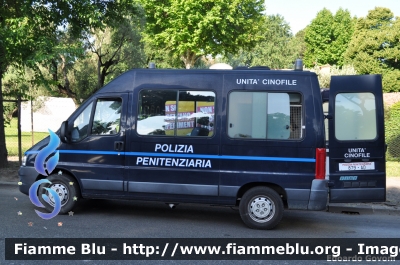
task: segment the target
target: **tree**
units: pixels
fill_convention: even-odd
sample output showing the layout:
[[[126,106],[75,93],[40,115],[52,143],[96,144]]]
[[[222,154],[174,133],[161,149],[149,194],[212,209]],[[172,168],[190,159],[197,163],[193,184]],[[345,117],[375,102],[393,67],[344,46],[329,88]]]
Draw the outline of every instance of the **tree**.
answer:
[[[304,58],[304,56],[306,49],[305,34],[306,28],[299,31],[295,34],[295,40],[297,47],[297,51],[299,54],[299,58]]]
[[[331,56],[331,62],[328,63],[332,65],[343,66],[344,62],[344,54],[346,51],[353,34],[356,22],[356,19],[351,17],[351,13],[347,10],[339,9],[334,16],[333,25],[332,24],[333,37],[332,44],[331,44],[329,52]]]
[[[281,15],[267,15],[265,21],[265,25],[263,28],[268,29],[258,33],[264,37],[256,46],[249,51],[242,50],[237,56],[228,56],[228,63],[234,67],[241,65],[250,66],[268,66],[273,69],[292,68],[294,60],[299,57],[299,52],[300,48],[292,34],[290,27]]]
[[[2,77],[7,68],[6,56],[7,50],[6,52],[5,44],[3,40],[4,39],[4,35],[2,31],[0,31],[0,113],[4,113],[4,109],[2,87]],[[3,114],[1,114],[0,117],[0,168],[5,167],[6,167],[8,163],[7,156],[8,156],[7,151],[5,140],[5,133],[4,126],[5,120]]]
[[[324,64],[328,63],[329,59],[327,51],[329,50],[329,45],[333,37],[332,34],[331,26],[333,23],[333,17],[332,12],[325,8],[322,11],[318,12],[316,18],[312,20],[311,24],[307,26],[304,37],[306,44],[306,50],[304,56],[304,63],[307,67],[311,67],[316,64]]]
[[[53,48],[54,54],[50,55],[49,58],[39,63],[45,67],[39,67],[42,79],[41,79],[43,87],[47,88],[49,94],[66,96],[73,99],[77,104],[77,94],[72,87],[69,76],[69,71],[73,68],[75,63],[84,56],[84,45],[80,38],[72,35],[67,30],[55,36],[58,39],[53,43],[57,44]],[[46,74],[51,76],[49,80],[44,77]],[[55,92],[52,87],[57,87]]]
[[[188,0],[184,1],[176,0],[143,0],[142,2],[145,9],[146,17],[146,41],[152,43],[153,46],[171,53],[172,56],[180,58],[184,63],[187,68],[191,68],[201,56],[210,54],[214,55],[238,52],[242,48],[252,48],[260,38],[259,33],[265,17],[261,14],[264,10],[263,1],[259,0]]]
[[[269,29],[264,34],[264,40],[259,43],[253,50],[254,53],[252,63],[253,66],[260,65],[266,65],[273,69],[292,68],[294,62],[299,56],[297,43],[291,32],[290,27],[281,15],[271,15],[267,16],[265,28]]]
[[[345,61],[353,64],[358,73],[363,74],[382,74],[383,78],[383,90],[386,92],[400,91],[400,17],[394,19],[393,14],[388,8],[377,7],[370,11],[366,17],[358,19],[354,33],[348,48],[345,54]]]
[[[144,22],[141,16],[137,16],[132,15],[116,25],[111,25],[104,29],[100,29],[85,37],[91,52],[95,58],[96,62],[97,81],[96,90],[104,86],[107,79],[110,80],[130,68],[137,67],[142,67],[145,65],[144,48],[141,42],[141,33]],[[117,65],[121,66],[118,69]]]
[[[306,27],[304,39],[306,43],[306,50],[304,54],[304,62],[307,67],[311,67],[315,64],[321,65],[326,64],[342,66],[344,61],[344,55],[353,33],[354,29],[355,19],[352,19],[349,11],[347,10],[339,9],[334,16],[328,9],[324,8],[322,11],[318,12],[316,18],[312,20],[311,24]]]
[[[55,52],[53,48],[57,46],[57,39],[56,35],[62,32],[61,27],[69,27],[69,31],[72,35],[77,36],[84,30],[101,27],[111,21],[115,21],[126,14],[135,10],[136,6],[132,0],[121,1],[105,0],[96,1],[86,0],[49,1],[43,0],[30,1],[22,0],[3,0],[0,10],[0,110],[3,114],[2,79],[9,66],[13,65],[20,68],[27,66],[35,70],[35,81],[39,82],[43,79],[38,65],[54,56]],[[4,123],[4,118],[2,114],[0,117],[0,167],[5,167],[7,164],[7,151],[5,142]]]
[[[169,51],[164,48],[157,47],[155,43],[150,41],[144,41],[144,47],[146,58],[146,65],[148,66],[150,62],[155,62],[157,68],[164,68],[162,69],[171,68],[184,68],[186,67],[183,61],[179,57],[174,55]]]

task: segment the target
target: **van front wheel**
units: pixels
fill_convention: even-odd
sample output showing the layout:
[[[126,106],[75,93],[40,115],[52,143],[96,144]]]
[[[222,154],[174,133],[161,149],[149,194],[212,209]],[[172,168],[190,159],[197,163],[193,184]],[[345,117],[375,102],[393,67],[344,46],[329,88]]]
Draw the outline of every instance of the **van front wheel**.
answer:
[[[259,186],[251,189],[246,192],[241,199],[239,207],[240,214],[242,219],[245,224],[251,228],[256,229],[272,229],[279,223],[283,216],[283,210],[284,208],[282,200],[277,192],[272,189],[267,187]]]
[[[49,188],[55,191],[59,195],[61,205],[60,214],[65,214],[72,210],[76,203],[77,198],[79,195],[79,189],[78,185],[74,179],[68,175],[62,175],[52,174],[47,178],[52,184],[47,183],[41,184],[39,190],[39,199],[45,207],[49,212],[53,211],[55,204],[54,198],[45,188]],[[42,194],[45,194],[49,199],[49,204],[43,199]]]

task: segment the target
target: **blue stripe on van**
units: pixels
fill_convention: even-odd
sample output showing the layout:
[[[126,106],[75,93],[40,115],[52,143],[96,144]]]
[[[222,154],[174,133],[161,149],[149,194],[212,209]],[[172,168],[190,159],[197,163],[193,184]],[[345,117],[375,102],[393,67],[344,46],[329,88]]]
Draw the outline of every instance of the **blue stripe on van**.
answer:
[[[127,152],[105,151],[101,151],[79,150],[59,150],[59,153],[64,154],[83,154],[106,155],[117,155],[138,156],[161,157],[189,158],[215,159],[236,160],[245,160],[268,161],[296,162],[313,162],[317,161],[313,158],[303,158],[281,157],[272,157],[250,156],[243,156],[221,155],[216,155],[194,154],[187,154],[165,153],[138,152]],[[40,151],[28,151],[24,153],[27,155],[38,153]]]

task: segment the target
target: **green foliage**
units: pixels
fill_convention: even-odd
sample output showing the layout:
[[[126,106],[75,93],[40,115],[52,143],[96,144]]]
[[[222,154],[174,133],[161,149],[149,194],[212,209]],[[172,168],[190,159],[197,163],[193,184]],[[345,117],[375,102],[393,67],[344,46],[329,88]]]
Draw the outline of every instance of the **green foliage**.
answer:
[[[97,77],[97,61],[95,57],[88,54],[85,57],[79,60],[75,63],[73,68],[68,74],[69,79],[71,83],[72,88],[76,94],[77,103],[80,104],[85,99],[86,99],[96,91],[98,82]]]
[[[144,48],[141,37],[141,33],[144,26],[144,15],[141,11],[136,14],[131,14],[130,16],[126,16],[123,20],[116,24],[111,24],[105,28],[95,30],[86,38],[86,42],[90,49],[90,53],[88,54],[96,65],[97,81],[96,89],[100,89],[105,84],[127,70],[133,68],[140,68],[146,65],[144,53]]]
[[[388,145],[387,160],[396,160],[400,161],[400,102],[398,102],[392,105],[387,113],[385,121],[385,134],[386,142]]]
[[[139,12],[136,14],[131,14],[118,23],[112,23],[108,26],[101,29],[95,29],[90,32],[85,33],[84,43],[88,48],[78,60],[73,61],[70,68],[67,77],[70,83],[70,88],[74,95],[78,104],[117,76],[131,68],[141,68],[145,66],[146,62],[143,42],[142,44],[141,34],[144,23],[143,13]]]
[[[306,28],[305,35],[305,40],[307,49],[304,55],[304,62],[305,66],[310,67],[314,66],[315,64],[319,64],[323,65],[328,63],[329,59],[327,52],[329,49],[329,45],[333,37],[331,25],[333,24],[333,17],[332,12],[324,8],[322,11],[318,12],[316,18],[312,20],[311,24]]]
[[[400,92],[400,69],[393,69],[382,72],[382,74],[383,92],[387,92],[385,93],[392,92]]]
[[[241,66],[259,66],[261,65],[268,66],[273,69],[293,68],[293,63],[299,56],[300,45],[292,35],[290,27],[281,15],[268,15],[265,20],[265,25],[263,28],[268,29],[258,33],[264,37],[255,47],[248,51],[241,50],[237,56],[229,55],[227,57],[227,63],[234,67]]]
[[[185,65],[179,56],[177,56],[172,53],[166,48],[156,47],[154,42],[144,41],[144,45],[145,53],[147,58],[146,60],[147,64],[146,62],[147,67],[150,62],[154,62],[155,63],[157,68],[167,69],[170,68],[183,68],[187,67]],[[195,64],[199,61],[198,59]]]
[[[367,17],[358,19],[354,33],[348,48],[345,54],[345,60],[353,65],[359,74],[382,74],[383,78],[383,92],[391,92],[400,91],[400,17],[394,18],[390,9],[378,7],[373,10],[369,11]]]
[[[44,63],[45,64],[51,61],[60,54],[64,54],[65,56],[76,57],[77,53],[82,52],[82,46],[68,40],[75,37],[80,37],[82,32],[98,28],[102,28],[112,23],[117,24],[122,21],[125,16],[131,12],[135,12],[137,7],[133,0],[119,1],[100,1],[82,0],[54,1],[35,0],[37,1],[6,1],[4,7],[0,12],[0,34],[2,37],[2,44],[5,49],[5,56],[0,57],[0,64],[5,66],[4,69],[10,65],[15,65],[19,67],[27,66],[35,70],[36,77],[43,77],[38,64]]]
[[[190,68],[201,56],[210,54],[214,56],[218,54],[236,53],[242,48],[252,48],[261,37],[258,33],[263,23],[264,16],[261,14],[264,10],[263,1],[259,0],[188,0],[184,1],[176,0],[166,0],[162,1],[154,0],[143,0],[142,3],[145,9],[146,15],[146,42],[151,43],[151,46],[169,52],[171,57],[176,58],[180,58],[185,64],[186,68]]]
[[[31,81],[34,77],[34,72],[28,69],[24,71],[18,69],[14,67],[9,67],[6,73],[3,78],[3,82],[2,86],[3,90],[3,98],[7,100],[17,100],[18,96],[23,100],[29,100],[43,94],[40,90],[34,89],[34,83]],[[3,114],[5,124],[9,124],[14,114],[16,114],[17,108],[17,103],[13,102],[4,102],[3,104],[4,109]]]
[[[1,61],[5,66],[14,65],[23,73],[27,67],[34,70],[29,87],[35,87],[46,90],[49,95],[68,96],[79,102],[78,94],[84,98],[94,92],[99,82],[96,82],[95,86],[83,93],[74,85],[70,79],[75,80],[74,69],[76,62],[87,57],[88,48],[85,36],[89,40],[94,39],[92,33],[103,31],[110,31],[111,35],[104,47],[100,64],[100,70],[101,78],[97,78],[101,85],[129,68],[143,65],[143,58],[138,59],[134,54],[138,49],[143,49],[140,40],[140,32],[143,25],[143,15],[137,20],[136,14],[142,13],[135,0],[120,1],[116,0],[108,1],[75,0],[61,1],[28,1],[6,2],[9,9],[0,11],[0,21],[1,25],[0,34],[6,37],[2,43],[7,52]],[[141,62],[135,64],[121,65],[124,60],[136,60]],[[120,62],[120,67],[114,67]],[[89,83],[82,79],[82,83]],[[99,63],[94,61],[95,66]]]
[[[299,31],[295,34],[295,42],[297,47],[297,51],[299,55],[299,58],[304,58],[304,55],[307,47],[306,45],[305,38],[305,34],[306,28]]]
[[[354,31],[355,19],[351,18],[350,12],[347,10],[339,9],[334,16],[329,10],[325,8],[317,14],[316,18],[312,20],[311,24],[306,27],[304,39],[306,43],[306,50],[304,54],[304,62],[307,67],[313,67],[314,64],[318,64],[322,65],[326,64],[342,66],[344,62],[343,56]]]
[[[343,67],[333,66],[329,67],[329,71],[328,68],[322,68],[318,65],[315,65],[312,69],[308,69],[311,71],[316,73],[318,77],[319,83],[321,88],[329,88],[330,86],[331,76],[346,75],[356,75],[357,73],[353,66],[349,65],[344,65]]]
[[[74,37],[79,37],[82,32],[103,27],[112,23],[117,23],[127,15],[135,11],[136,7],[134,0],[101,0],[97,1],[87,0],[71,0],[59,1],[53,0],[11,1],[5,0],[0,11],[0,113],[3,113],[3,99],[2,79],[8,67],[13,66],[22,71],[26,66],[34,71],[34,77],[32,81],[35,85],[43,85],[47,88],[52,85],[56,85],[61,91],[65,90],[67,95],[73,94],[69,88],[69,82],[67,78],[67,66],[70,62],[67,58],[71,53],[68,46],[59,46],[60,41],[65,33],[68,25],[68,33]],[[57,72],[53,70],[48,74],[53,77],[50,81],[41,70],[46,65],[51,64],[56,67],[58,58],[62,60],[63,68],[64,84],[58,83]],[[7,165],[7,152],[5,143],[4,124],[4,118],[1,114],[0,119],[0,168]],[[58,48],[63,48],[61,52]]]
[[[268,30],[264,34],[264,40],[259,43],[252,51],[252,60],[251,65],[266,65],[273,69],[292,68],[294,60],[300,55],[297,53],[298,48],[294,39],[291,33],[290,27],[281,15],[272,15],[267,17],[265,26]]]
[[[56,34],[63,32],[59,28],[68,25],[73,36],[78,36],[83,30],[100,27],[107,24],[109,21],[118,19],[134,8],[131,1],[100,1],[82,0],[54,1],[37,0],[35,1],[6,1],[0,11],[0,34],[2,38],[6,53],[1,63],[7,66],[11,64],[33,66],[44,59],[54,51],[52,49],[57,39]]]

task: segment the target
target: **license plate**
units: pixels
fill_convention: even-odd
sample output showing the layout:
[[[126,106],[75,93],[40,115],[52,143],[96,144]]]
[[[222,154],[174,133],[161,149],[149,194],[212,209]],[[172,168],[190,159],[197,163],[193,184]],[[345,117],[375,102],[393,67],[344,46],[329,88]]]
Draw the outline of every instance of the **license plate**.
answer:
[[[339,163],[339,171],[344,171],[361,170],[374,170],[375,168],[375,162],[358,162],[354,163]]]

